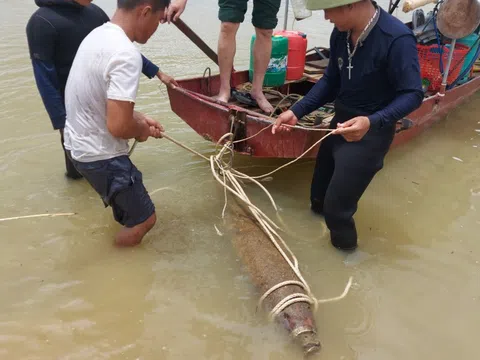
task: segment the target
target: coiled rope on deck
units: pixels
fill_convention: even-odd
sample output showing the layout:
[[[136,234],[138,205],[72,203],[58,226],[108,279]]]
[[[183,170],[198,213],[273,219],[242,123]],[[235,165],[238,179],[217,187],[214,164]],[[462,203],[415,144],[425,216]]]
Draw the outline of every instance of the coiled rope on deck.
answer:
[[[295,93],[284,94],[277,90],[271,87],[266,87],[262,90],[266,93],[271,94],[276,96],[281,99],[276,105],[274,109],[270,114],[269,118],[273,118],[273,116],[277,111],[280,107],[287,99],[292,101],[290,108],[305,97],[302,95]],[[316,115],[309,114],[302,117],[299,121],[302,121],[303,126],[310,126],[314,124],[316,119]],[[241,85],[240,89],[247,92],[251,91],[253,87],[251,83],[248,82]]]
[[[252,136],[241,140],[233,141],[234,134],[230,132],[222,136],[216,144],[216,154],[207,157],[176,140],[163,132],[162,137],[209,162],[212,173],[215,179],[223,186],[225,195],[225,204],[222,213],[222,218],[224,218],[227,205],[227,191],[235,195],[239,199],[245,203],[274,246],[280,253],[297,277],[299,281],[291,280],[282,282],[273,286],[261,296],[258,306],[262,305],[265,299],[274,292],[285,286],[296,285],[304,289],[306,293],[295,293],[287,296],[277,303],[269,313],[269,319],[272,320],[285,309],[294,303],[303,302],[313,305],[315,312],[319,304],[341,300],[346,296],[352,284],[352,277],[350,277],[345,289],[341,295],[333,298],[320,300],[315,297],[300,270],[298,260],[277,231],[282,229],[256,206],[251,201],[241,185],[241,180],[248,180],[256,184],[265,192],[276,211],[279,211],[274,200],[267,190],[257,179],[262,179],[296,162],[326,138],[335,133],[330,129],[314,129],[302,128],[309,131],[325,131],[330,133],[325,135],[299,156],[293,160],[268,173],[257,176],[249,176],[232,168],[233,144],[255,137],[273,125],[272,123]],[[284,125],[288,127],[298,128],[298,126]],[[225,161],[225,156],[229,156],[229,160]]]

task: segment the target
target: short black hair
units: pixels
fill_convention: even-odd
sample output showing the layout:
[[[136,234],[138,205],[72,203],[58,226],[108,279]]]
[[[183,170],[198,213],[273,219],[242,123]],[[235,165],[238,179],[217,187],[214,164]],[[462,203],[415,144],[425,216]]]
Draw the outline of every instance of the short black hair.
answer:
[[[146,3],[150,4],[152,7],[153,11],[158,11],[156,10],[164,9],[169,6],[170,2],[170,0],[117,0],[117,8],[122,9],[128,10],[132,10],[138,6],[143,4]]]

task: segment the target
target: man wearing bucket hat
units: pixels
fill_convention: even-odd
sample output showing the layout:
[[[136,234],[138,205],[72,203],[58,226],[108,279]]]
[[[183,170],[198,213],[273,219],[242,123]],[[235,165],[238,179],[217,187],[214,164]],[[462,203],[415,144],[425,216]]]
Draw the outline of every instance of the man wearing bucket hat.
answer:
[[[295,125],[299,119],[328,102],[335,101],[335,115],[329,127],[335,128],[334,135],[325,139],[318,152],[311,187],[310,199],[312,212],[324,215],[334,247],[344,250],[356,249],[357,245],[357,233],[353,216],[357,210],[358,202],[374,176],[383,166],[384,159],[394,138],[396,122],[418,108],[422,103],[423,95],[416,43],[413,33],[400,21],[386,12],[371,0],[307,0],[307,9],[325,11],[325,18],[335,25],[330,38],[330,60],[324,75],[302,100],[280,115],[272,129],[273,134],[291,129],[281,124]]]

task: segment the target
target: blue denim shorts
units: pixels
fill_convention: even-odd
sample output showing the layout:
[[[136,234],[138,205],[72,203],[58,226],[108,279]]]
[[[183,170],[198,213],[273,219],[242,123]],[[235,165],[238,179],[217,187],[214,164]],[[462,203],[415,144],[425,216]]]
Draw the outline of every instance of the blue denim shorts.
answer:
[[[128,156],[124,155],[110,159],[91,162],[80,162],[73,160],[75,167],[84,177],[96,191],[100,196],[105,206],[111,206],[115,220],[119,223],[127,227],[133,227],[146,221],[155,211],[155,207],[142,181],[142,173],[137,169]]]

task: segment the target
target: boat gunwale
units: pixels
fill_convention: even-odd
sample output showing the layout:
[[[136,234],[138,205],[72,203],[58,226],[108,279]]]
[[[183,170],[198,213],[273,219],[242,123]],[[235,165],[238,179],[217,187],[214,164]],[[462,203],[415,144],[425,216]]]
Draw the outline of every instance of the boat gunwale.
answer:
[[[233,110],[243,112],[246,114],[248,119],[268,125],[269,125],[273,122],[274,118],[245,108],[235,104],[229,104],[219,103],[216,99],[192,90],[180,87],[176,87],[173,91],[178,91],[184,95],[192,99],[197,100],[202,103],[220,110],[223,110],[228,113]],[[200,76],[196,77],[193,77],[176,80],[179,85],[184,82],[197,82],[202,81],[205,77]],[[317,125],[319,126],[303,127],[301,126],[294,128],[302,131],[312,129],[325,129],[325,126]],[[240,75],[248,73],[248,70],[241,70],[234,73]],[[312,82],[308,78],[301,82]],[[215,75],[211,77],[219,77],[219,73]]]
[[[267,115],[264,115],[235,104],[225,104],[217,102],[214,98],[208,96],[195,91],[180,87],[176,87],[175,89],[168,89],[170,90],[177,91],[194,100],[228,113],[232,111],[243,112],[247,115],[247,119],[261,123],[265,126],[270,125],[273,119]],[[439,91],[423,98],[421,106],[411,113],[406,116],[409,117],[415,117],[414,114],[421,112],[422,108],[429,103],[433,101],[440,103],[445,101],[445,98],[448,94],[450,96],[459,92],[475,83],[480,82],[480,76],[474,76],[473,78],[466,82],[451,89],[447,90],[443,93]],[[185,82],[199,82],[206,78],[199,76],[197,77],[192,77],[176,80],[179,85]],[[325,126],[306,127],[304,128],[300,126],[295,128],[296,129],[302,131],[309,131],[309,129],[324,129]],[[249,70],[242,70],[234,72],[237,74],[247,73]],[[220,75],[216,74],[211,77],[217,77]],[[311,82],[307,78],[304,82]]]

